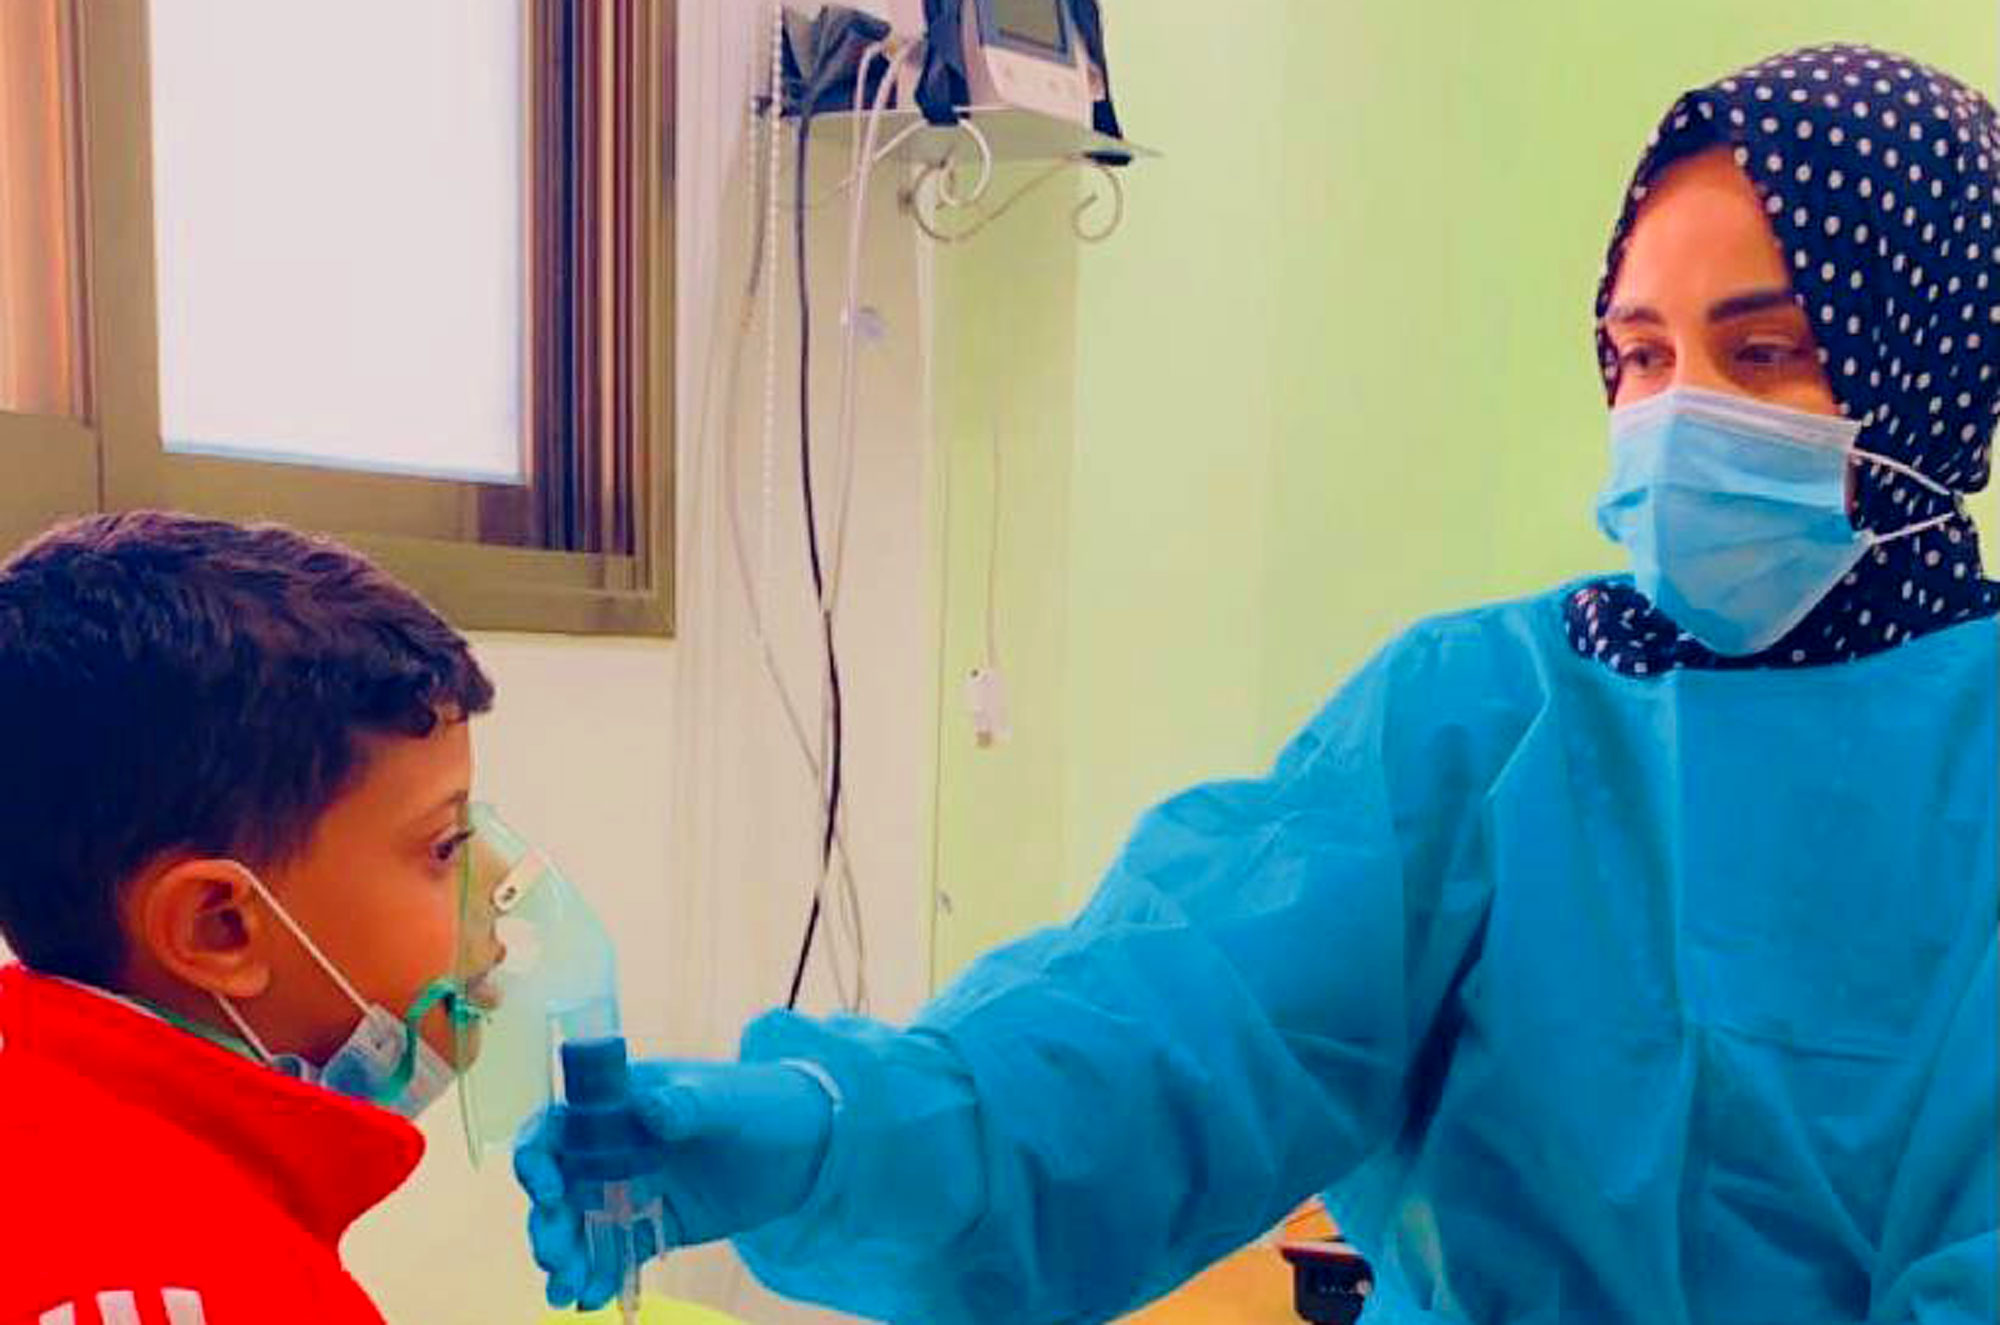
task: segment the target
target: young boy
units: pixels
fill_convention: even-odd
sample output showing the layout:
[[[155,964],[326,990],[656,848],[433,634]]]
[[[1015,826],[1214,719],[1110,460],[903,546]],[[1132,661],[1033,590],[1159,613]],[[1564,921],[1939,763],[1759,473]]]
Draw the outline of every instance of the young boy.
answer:
[[[0,1325],[200,1325],[381,1322],[337,1255],[344,1230],[410,1175],[423,1145],[409,1118],[451,1084],[452,1033],[434,990],[455,968],[459,878],[472,766],[467,720],[489,708],[494,693],[463,638],[407,590],[350,550],[286,530],[147,513],[90,518],[52,530],[0,567],[0,930],[21,964],[0,968],[0,1159],[9,1199],[0,1205]]]

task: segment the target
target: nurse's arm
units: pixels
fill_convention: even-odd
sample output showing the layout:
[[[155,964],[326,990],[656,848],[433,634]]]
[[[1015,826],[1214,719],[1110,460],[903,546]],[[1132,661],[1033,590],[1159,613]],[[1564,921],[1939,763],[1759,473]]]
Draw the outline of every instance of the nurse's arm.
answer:
[[[1441,675],[1432,643],[1420,635],[1394,646],[1348,685],[1263,779],[1202,786],[1148,814],[1081,917],[984,958],[903,1032],[851,1018],[822,1023],[779,1014],[752,1028],[746,1057],[808,1059],[824,1067],[843,1097],[827,1159],[804,1210],[738,1242],[758,1276],[780,1291],[878,1319],[957,1325],[996,1321],[1041,1325],[1111,1319],[1152,1298],[1259,1234],[1392,1137],[1403,1122],[1413,1066],[1438,1048],[1443,1009],[1474,952],[1489,898],[1477,851],[1483,791],[1520,734],[1509,705],[1463,676]]]

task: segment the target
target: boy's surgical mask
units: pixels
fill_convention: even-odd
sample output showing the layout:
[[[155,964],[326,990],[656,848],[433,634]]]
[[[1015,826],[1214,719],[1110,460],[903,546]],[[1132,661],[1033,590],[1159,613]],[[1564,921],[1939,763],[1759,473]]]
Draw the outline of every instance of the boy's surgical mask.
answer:
[[[449,1063],[405,1023],[379,1005],[371,1005],[347,1042],[322,1066],[315,1066],[297,1054],[279,1054],[268,1060],[272,1068],[346,1096],[377,1104],[413,1121],[451,1088],[458,1076]]]
[[[459,1075],[448,1062],[427,1044],[418,1029],[431,1008],[442,1003],[455,1021],[472,1015],[454,980],[434,980],[403,1017],[363,998],[254,873],[248,873],[249,882],[267,906],[363,1016],[343,1044],[323,1063],[315,1065],[297,1054],[273,1054],[230,1000],[214,994],[219,1008],[262,1061],[285,1074],[319,1084],[340,1094],[380,1106],[413,1120],[447,1091]]]
[[[1860,424],[1693,388],[1676,388],[1612,414],[1613,473],[1598,502],[1599,527],[1630,554],[1637,588],[1676,624],[1720,655],[1741,656],[1763,651],[1796,627],[1870,548],[1945,524],[1958,514],[1955,494],[1901,462],[1855,449]],[[1848,514],[1848,475],[1855,462],[1889,469],[1954,502],[1954,511],[1883,535],[1855,529]]]

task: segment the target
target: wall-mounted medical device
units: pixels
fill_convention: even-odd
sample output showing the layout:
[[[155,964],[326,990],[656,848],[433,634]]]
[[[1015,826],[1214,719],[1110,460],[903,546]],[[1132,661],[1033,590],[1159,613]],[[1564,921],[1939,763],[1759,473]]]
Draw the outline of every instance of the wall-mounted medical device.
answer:
[[[1010,105],[1089,125],[1093,105],[1101,95],[1092,64],[1071,19],[1067,0],[967,0],[965,30],[967,67],[974,104]]]
[[[891,21],[900,33],[936,38],[941,32],[957,39],[950,54],[961,58],[969,107],[1019,107],[1090,127],[1097,103],[1105,98],[1104,73],[1092,56],[1067,0],[933,0],[927,11],[926,0],[892,0]],[[948,22],[936,22],[928,16],[942,10]]]

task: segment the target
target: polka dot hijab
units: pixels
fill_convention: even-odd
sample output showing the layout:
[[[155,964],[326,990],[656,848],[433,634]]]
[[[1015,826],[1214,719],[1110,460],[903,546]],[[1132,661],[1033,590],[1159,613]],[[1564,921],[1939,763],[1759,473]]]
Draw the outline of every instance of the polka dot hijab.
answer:
[[[1758,189],[1792,269],[1794,294],[1812,322],[1825,370],[1843,414],[1864,424],[1857,448],[1901,461],[1954,493],[1971,493],[1986,485],[2000,403],[2000,118],[1987,100],[1941,72],[1876,49],[1835,44],[1778,56],[1682,98],[1669,112],[1644,154],[1616,230],[1596,307],[1602,321],[1634,221],[1653,183],[1678,160],[1719,145],[1728,146]],[[1795,629],[1763,654],[1722,658],[1686,634],[1627,582],[1601,581],[1581,589],[1565,604],[1569,636],[1575,650],[1627,675],[1650,676],[1682,668],[1715,670],[1820,666],[1870,655],[1951,625],[2000,613],[2000,586],[1983,578],[1976,530],[1963,514],[1938,528],[1873,549]],[[1950,511],[1952,503],[1891,470],[1857,464],[1856,524],[1884,534]],[[1607,388],[1616,395],[1618,358],[1600,330],[1598,346]]]

